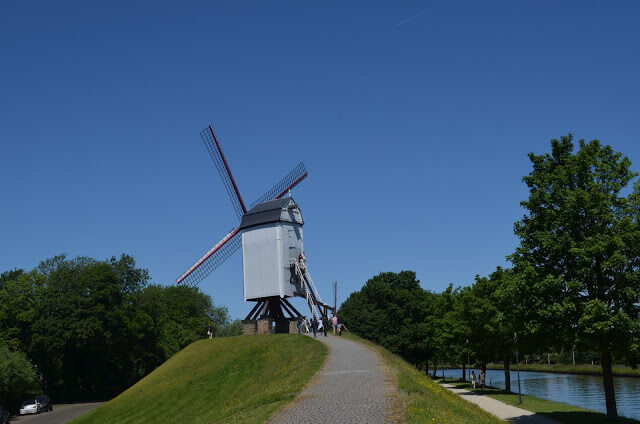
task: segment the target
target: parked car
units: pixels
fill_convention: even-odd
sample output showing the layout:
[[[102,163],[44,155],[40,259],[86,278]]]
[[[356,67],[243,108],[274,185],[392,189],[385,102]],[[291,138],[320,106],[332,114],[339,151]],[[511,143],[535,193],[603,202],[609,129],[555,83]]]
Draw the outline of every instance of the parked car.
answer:
[[[21,405],[19,413],[20,415],[33,414],[39,414],[40,412],[40,406],[39,402],[35,399],[29,399],[31,400],[24,401]]]
[[[49,396],[45,394],[41,395],[35,396],[35,400],[41,405],[41,410],[46,412],[47,411],[52,411],[53,407],[52,402]]]
[[[9,411],[2,406],[0,406],[0,424],[5,424],[9,422],[10,416]]]

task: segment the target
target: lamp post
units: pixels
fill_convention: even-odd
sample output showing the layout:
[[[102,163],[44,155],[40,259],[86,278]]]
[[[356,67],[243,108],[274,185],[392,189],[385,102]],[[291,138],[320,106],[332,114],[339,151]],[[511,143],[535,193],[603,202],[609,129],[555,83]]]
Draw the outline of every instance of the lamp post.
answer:
[[[521,392],[520,376],[519,371],[518,349],[517,344],[518,339],[517,338],[517,332],[514,332],[514,342],[515,346],[516,362],[517,367],[518,383],[518,387],[519,401],[520,405],[522,403]]]

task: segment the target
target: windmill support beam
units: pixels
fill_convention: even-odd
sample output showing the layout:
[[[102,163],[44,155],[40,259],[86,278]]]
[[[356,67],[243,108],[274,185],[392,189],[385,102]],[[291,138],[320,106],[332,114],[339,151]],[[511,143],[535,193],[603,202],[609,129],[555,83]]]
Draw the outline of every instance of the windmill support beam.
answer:
[[[281,333],[290,333],[297,330],[295,325],[297,317],[301,315],[296,308],[292,306],[290,302],[285,299],[278,296],[256,299],[256,304],[242,322],[243,326],[243,334],[260,334]]]

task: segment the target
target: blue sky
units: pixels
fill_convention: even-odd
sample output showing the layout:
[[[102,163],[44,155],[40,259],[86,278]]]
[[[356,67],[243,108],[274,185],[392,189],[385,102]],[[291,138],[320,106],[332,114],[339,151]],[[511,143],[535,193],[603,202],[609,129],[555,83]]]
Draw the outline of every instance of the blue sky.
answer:
[[[488,275],[517,246],[512,224],[524,214],[518,203],[528,196],[521,178],[531,170],[526,153],[549,151],[549,140],[573,132],[577,138],[599,139],[627,155],[640,171],[640,25],[640,3],[632,1],[378,2],[83,2],[7,1],[0,3],[0,191],[0,270],[35,267],[40,260],[62,253],[103,259],[126,252],[151,272],[152,282],[169,284],[238,223],[223,186],[198,134],[212,122],[243,196],[249,204],[302,160],[310,176],[292,192],[305,218],[304,235],[310,271],[325,300],[332,299],[331,283],[339,281],[339,302],[381,271],[415,270],[424,288],[441,292],[448,284],[469,285],[476,274]],[[199,286],[219,304],[228,306],[233,317],[244,317],[252,305],[242,303],[241,256],[239,252]]]

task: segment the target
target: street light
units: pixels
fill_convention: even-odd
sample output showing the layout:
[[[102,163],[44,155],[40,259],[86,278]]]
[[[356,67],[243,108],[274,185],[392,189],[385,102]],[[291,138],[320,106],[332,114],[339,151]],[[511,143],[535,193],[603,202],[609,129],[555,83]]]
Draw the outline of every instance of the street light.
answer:
[[[514,332],[514,342],[515,346],[516,362],[517,367],[518,383],[518,387],[519,401],[520,405],[522,403],[521,392],[520,376],[519,371],[518,349],[517,344],[518,339],[517,338],[517,332]]]

